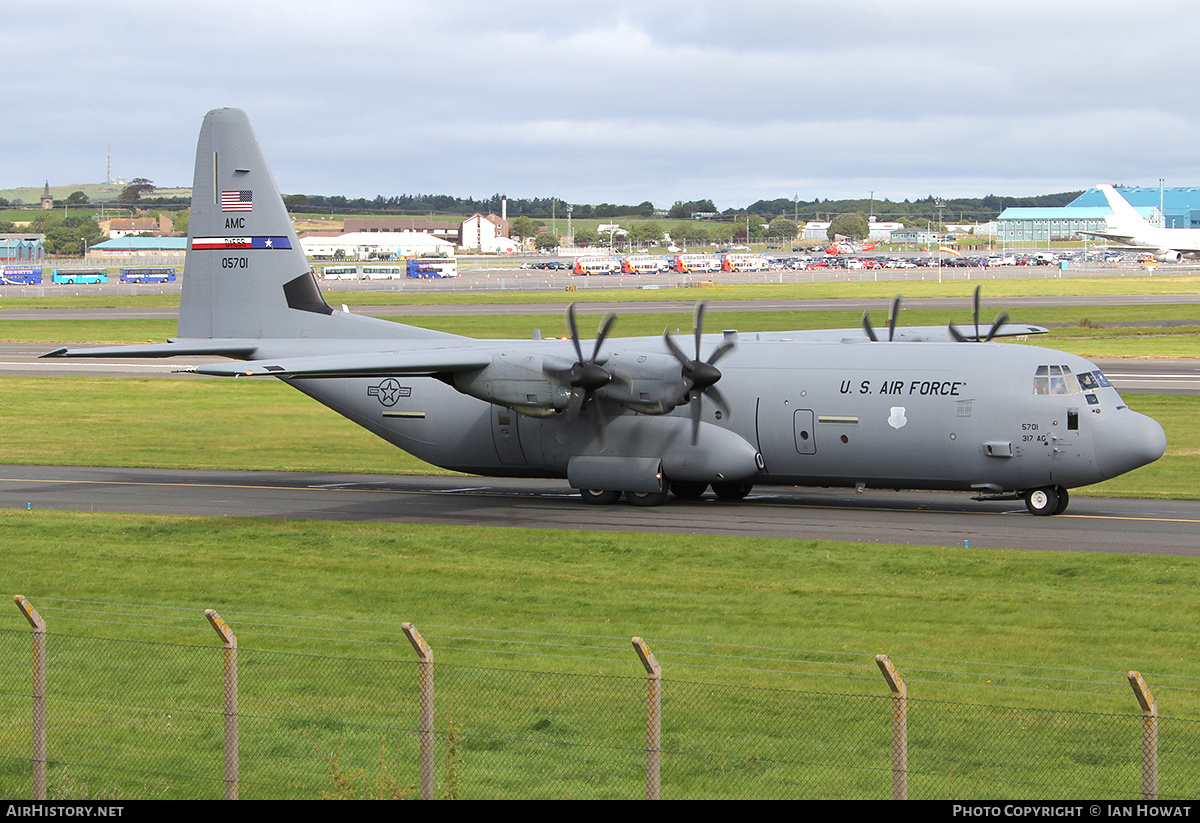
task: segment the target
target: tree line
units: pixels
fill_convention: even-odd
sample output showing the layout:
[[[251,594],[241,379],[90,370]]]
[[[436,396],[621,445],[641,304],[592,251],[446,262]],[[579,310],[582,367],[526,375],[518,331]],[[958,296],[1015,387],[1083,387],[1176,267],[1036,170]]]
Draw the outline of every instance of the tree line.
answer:
[[[712,199],[677,201],[666,210],[658,210],[650,200],[635,204],[572,204],[557,198],[507,198],[507,213],[510,219],[519,216],[540,219],[565,217],[569,207],[575,219],[644,218],[692,219],[695,214],[712,221],[736,223],[749,213],[768,221],[780,217],[800,222],[831,219],[839,214],[861,213],[910,225],[939,220],[947,222],[986,222],[994,219],[1005,209],[1011,207],[1063,207],[1083,193],[1074,191],[1023,197],[989,195],[978,198],[937,198],[933,196],[899,202],[865,198],[836,200],[817,198],[810,201],[782,198],[758,201],[745,208],[729,208],[718,212]],[[373,199],[318,195],[292,194],[284,197],[288,210],[292,212],[439,214],[468,216],[475,213],[501,213],[503,195],[495,194],[487,198],[477,198],[422,194],[385,197],[379,194]]]

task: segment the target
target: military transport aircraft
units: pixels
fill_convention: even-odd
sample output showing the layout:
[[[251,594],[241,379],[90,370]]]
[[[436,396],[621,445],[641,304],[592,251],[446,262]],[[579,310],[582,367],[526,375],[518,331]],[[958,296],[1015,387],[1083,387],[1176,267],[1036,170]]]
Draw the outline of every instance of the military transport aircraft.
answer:
[[[205,375],[276,377],[424,461],[479,475],[563,477],[590,503],[660,504],[670,495],[695,499],[710,488],[723,499],[743,499],[755,484],[929,489],[974,491],[980,499],[1021,498],[1035,515],[1059,514],[1067,507],[1068,488],[1099,482],[1158,459],[1166,448],[1160,424],[1129,409],[1095,365],[1079,357],[1041,348],[991,342],[996,337],[1045,331],[1008,324],[1006,315],[989,324],[969,327],[897,328],[895,303],[886,330],[875,331],[865,314],[862,328],[817,331],[704,334],[704,304],[697,307],[691,337],[612,338],[613,316],[606,317],[590,346],[581,340],[574,306],[566,311],[570,339],[478,340],[334,310],[324,301],[245,112],[221,108],[205,116],[198,145],[178,336],[165,344],[57,350],[46,357],[222,356],[239,360],[189,368]]]
[[[1107,218],[1108,230],[1104,232],[1081,231],[1080,234],[1106,239],[1128,248],[1149,251],[1158,262],[1177,263],[1185,257],[1200,257],[1200,229],[1172,229],[1155,227],[1139,214],[1111,185],[1102,184],[1095,187],[1103,193],[1114,214]]]

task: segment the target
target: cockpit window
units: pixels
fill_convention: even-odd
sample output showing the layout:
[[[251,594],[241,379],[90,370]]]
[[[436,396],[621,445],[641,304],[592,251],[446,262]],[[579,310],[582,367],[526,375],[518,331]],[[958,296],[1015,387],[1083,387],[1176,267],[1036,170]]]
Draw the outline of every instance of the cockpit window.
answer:
[[[1090,390],[1108,383],[1099,372],[1090,372],[1076,377],[1068,366],[1062,365],[1044,365],[1038,367],[1034,379],[1034,395],[1066,395],[1077,394],[1084,390]],[[1085,384],[1085,377],[1090,382]]]

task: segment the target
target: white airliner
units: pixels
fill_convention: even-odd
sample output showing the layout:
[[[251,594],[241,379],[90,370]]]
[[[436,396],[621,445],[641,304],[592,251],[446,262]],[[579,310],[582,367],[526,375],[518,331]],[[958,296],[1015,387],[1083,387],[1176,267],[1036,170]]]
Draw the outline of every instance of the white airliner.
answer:
[[[1108,232],[1079,232],[1086,235],[1103,238],[1131,248],[1149,250],[1159,262],[1177,263],[1184,257],[1200,257],[1200,229],[1172,229],[1155,227],[1142,217],[1111,185],[1102,184],[1095,187],[1105,195],[1113,214],[1107,218]]]

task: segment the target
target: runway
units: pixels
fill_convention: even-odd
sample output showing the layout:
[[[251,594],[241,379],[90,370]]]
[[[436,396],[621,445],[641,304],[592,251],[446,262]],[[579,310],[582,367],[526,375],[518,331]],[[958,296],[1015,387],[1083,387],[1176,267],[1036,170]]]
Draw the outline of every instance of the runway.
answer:
[[[565,481],[262,472],[195,471],[90,467],[0,466],[0,508],[18,509],[381,522],[517,528],[696,534],[1006,549],[1200,556],[1200,501],[1131,500],[1074,496],[1067,514],[1045,518],[1030,516],[1021,501],[976,502],[967,494],[758,487],[744,502],[726,503],[709,496],[698,502],[672,500],[660,507],[646,509],[627,505],[591,506],[583,503]]]

